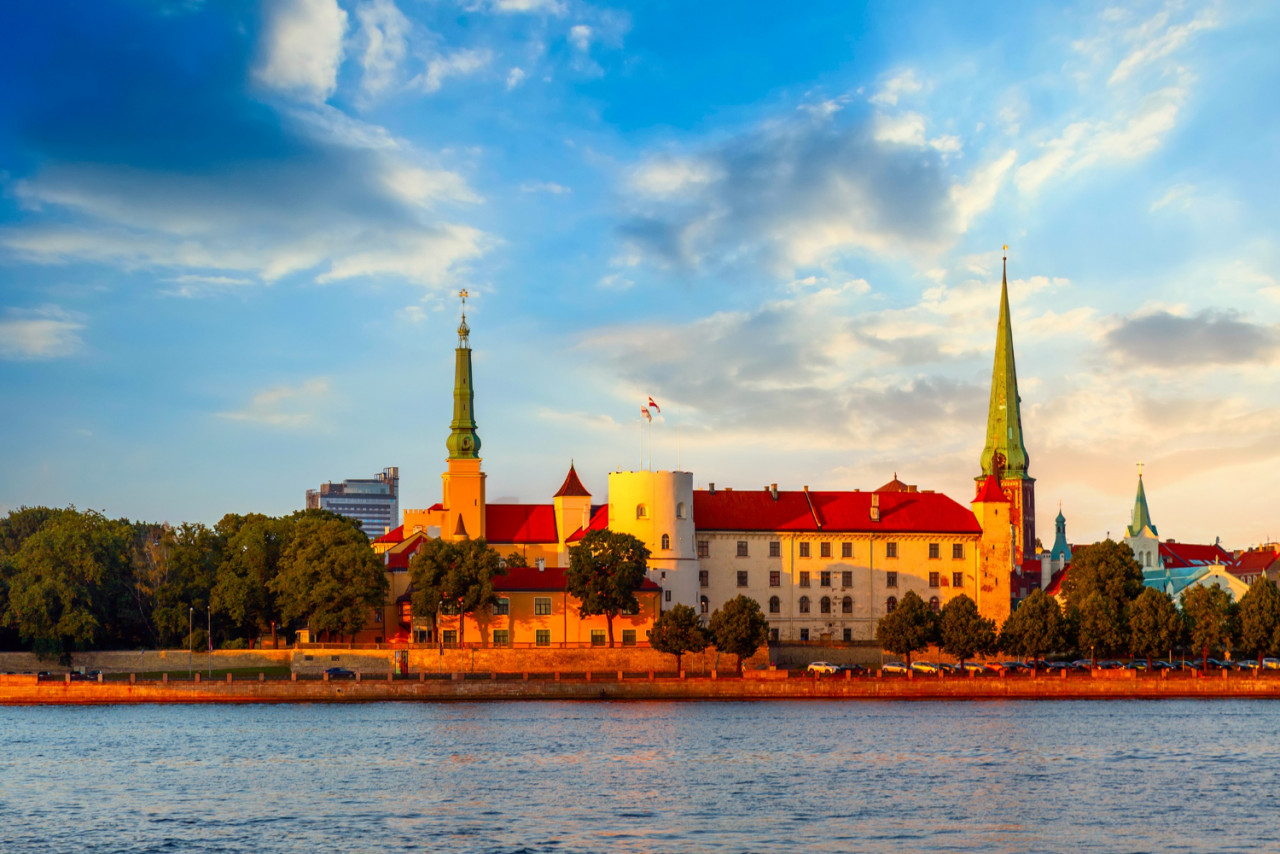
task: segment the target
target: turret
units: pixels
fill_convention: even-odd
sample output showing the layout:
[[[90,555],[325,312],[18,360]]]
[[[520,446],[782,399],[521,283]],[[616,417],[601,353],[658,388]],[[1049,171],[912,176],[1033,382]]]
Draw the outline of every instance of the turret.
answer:
[[[464,309],[458,332],[458,346],[455,352],[454,408],[450,434],[446,443],[449,453],[446,473],[442,474],[444,523],[441,527],[442,536],[450,539],[481,538],[486,537],[485,518],[485,475],[481,470],[480,443],[474,418],[474,395],[469,330],[465,315],[465,303],[468,293],[464,290],[459,293]]]
[[[982,531],[977,559],[977,605],[982,616],[993,619],[999,628],[1012,610],[1012,572],[1014,568],[1013,529],[1010,519],[1012,506],[995,475],[988,475],[981,483],[971,506]]]

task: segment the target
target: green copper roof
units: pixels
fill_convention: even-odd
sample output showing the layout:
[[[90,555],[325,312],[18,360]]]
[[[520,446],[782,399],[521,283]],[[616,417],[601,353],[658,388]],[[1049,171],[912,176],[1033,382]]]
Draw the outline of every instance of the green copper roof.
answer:
[[[984,476],[992,473],[992,460],[997,452],[1004,460],[1000,478],[1027,478],[1029,459],[1023,440],[1013,341],[1011,326],[1006,272],[1002,277],[1001,300],[991,390],[986,442],[981,458],[981,467]]]
[[[474,396],[472,378],[471,350],[469,346],[469,330],[464,315],[458,331],[460,344],[456,350],[455,368],[454,413],[447,445],[450,459],[478,459],[481,443],[476,431],[476,424],[474,420]]]
[[[1061,509],[1055,520],[1055,540],[1051,552],[1051,559],[1056,560],[1060,559],[1069,562],[1072,560],[1072,553],[1065,534],[1066,521]]]
[[[1150,528],[1152,534],[1158,536],[1158,532],[1150,517],[1141,474],[1140,473],[1133,511],[1132,524],[1127,528],[1126,537],[1137,537],[1144,528]]]

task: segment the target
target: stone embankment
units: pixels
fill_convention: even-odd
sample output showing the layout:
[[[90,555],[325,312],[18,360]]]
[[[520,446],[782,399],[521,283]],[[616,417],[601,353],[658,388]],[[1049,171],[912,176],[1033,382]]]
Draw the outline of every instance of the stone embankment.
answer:
[[[648,673],[488,674],[417,675],[398,678],[382,676],[332,682],[321,679],[227,679],[223,681],[86,681],[38,679],[34,676],[0,676],[0,705],[81,705],[147,703],[249,703],[534,700],[756,700],[781,699],[910,700],[1280,698],[1280,674],[1212,676],[1200,677],[1193,673],[1123,678],[1084,674],[966,678],[840,677],[810,677],[779,671],[749,671],[742,676],[681,677]]]

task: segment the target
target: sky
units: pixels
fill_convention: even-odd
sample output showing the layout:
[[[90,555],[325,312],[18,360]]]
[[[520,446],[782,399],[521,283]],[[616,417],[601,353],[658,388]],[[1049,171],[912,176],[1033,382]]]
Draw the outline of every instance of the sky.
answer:
[[[695,485],[870,490],[894,477],[970,501],[982,449],[1005,243],[1025,435],[1045,542],[1060,501],[1073,543],[1121,535],[1131,512],[1139,461],[1160,536],[1241,548],[1280,537],[1280,259],[1275,228],[1280,212],[1280,6],[1270,3],[855,3],[649,2],[626,6],[556,0],[273,0],[257,2],[80,2],[0,5],[0,513],[28,504],[73,505],[140,520],[216,522],[226,512],[288,513],[303,506],[306,488],[400,466],[403,508],[439,501],[462,288],[475,358],[476,412],[490,500],[548,501],[573,460],[586,486],[603,501],[609,472],[641,466],[641,405],[659,403],[644,464],[693,471]]]

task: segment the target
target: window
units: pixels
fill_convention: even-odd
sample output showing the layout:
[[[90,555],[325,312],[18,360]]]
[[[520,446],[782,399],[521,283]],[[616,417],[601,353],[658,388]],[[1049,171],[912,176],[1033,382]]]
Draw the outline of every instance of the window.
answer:
[[[697,543],[697,556],[700,558],[709,558],[709,541],[703,540],[699,540]]]
[[[780,571],[776,570],[769,571],[769,587],[780,587]]]
[[[928,577],[929,587],[934,588],[939,587],[939,572],[929,572]]]
[[[709,570],[699,570],[699,585],[704,588],[709,586]]]
[[[678,502],[676,510],[676,519],[686,519],[686,508],[684,502]]]
[[[623,646],[636,646],[636,630],[632,629],[624,629],[622,632],[622,642]]]
[[[952,546],[952,559],[964,559],[964,543],[954,543]]]
[[[536,630],[535,641],[536,646],[550,646],[550,630],[540,629]]]
[[[886,558],[898,558],[897,542],[886,542]]]
[[[737,571],[737,586],[743,588],[749,586],[748,577],[748,571]]]
[[[831,599],[825,595],[820,601],[820,612],[823,614],[831,614]]]
[[[841,602],[841,612],[844,614],[852,614],[853,610],[853,599],[849,596],[844,596]]]
[[[964,586],[964,572],[952,572],[952,587],[961,588]]]
[[[820,584],[824,587],[831,587],[832,575],[830,571],[820,571]]]
[[[806,588],[810,587],[810,573],[807,571],[801,571],[799,574],[799,587]]]
[[[846,642],[852,641],[852,630],[849,628],[844,628],[843,633],[842,640]]]
[[[748,557],[748,545],[747,541],[737,541],[737,557]]]
[[[799,598],[798,607],[799,613],[804,614],[810,613],[810,600],[806,595]]]
[[[780,600],[778,596],[771,596],[768,602],[768,609],[770,614],[780,614]]]
[[[456,646],[458,642],[457,630],[444,630],[442,633],[443,644],[446,646]]]
[[[603,646],[606,644],[606,630],[594,629],[590,633],[590,639],[592,647]]]
[[[668,603],[672,601],[672,591],[668,589],[668,590],[664,591],[664,601]]]
[[[799,557],[804,558],[810,558],[810,542],[801,542],[799,545]]]
[[[779,630],[776,628],[770,628],[770,642],[779,642]]]
[[[537,558],[535,561],[535,565],[536,569],[540,572],[545,570],[546,566],[546,562],[545,558]]]
[[[510,602],[509,598],[498,598],[492,607],[492,614],[495,616],[504,616],[510,614]]]
[[[647,506],[644,504],[638,504],[636,507],[636,519],[647,519],[648,515]]]
[[[886,572],[886,587],[891,588],[895,588],[898,586],[897,575],[897,571]]]
[[[886,601],[886,613],[892,613],[896,609],[898,602],[896,597],[890,596]]]
[[[803,642],[807,642],[809,639],[809,631],[806,627],[800,630],[800,640]]]
[[[508,646],[510,642],[509,633],[509,629],[493,630],[493,646]]]
[[[703,615],[709,613],[709,601],[707,596],[703,595],[700,598],[700,611]]]
[[[664,533],[661,537],[661,549],[666,550],[670,550],[670,536]]]
[[[849,559],[853,557],[853,542],[842,542],[841,547],[841,557],[844,559]]]
[[[842,587],[853,587],[853,571],[842,571]]]
[[[828,558],[832,557],[831,542],[822,542],[820,545],[820,557],[824,558]]]
[[[381,609],[373,609],[374,624],[381,624],[383,621],[383,615]]]
[[[547,616],[552,614],[552,601],[550,597],[535,597],[534,604],[534,616]]]
[[[929,605],[931,610],[935,613],[940,612],[940,602],[939,597],[935,596],[930,598]]]
[[[769,557],[774,558],[781,558],[780,541],[770,541],[769,546]]]
[[[937,543],[929,543],[928,548],[928,555],[929,559],[939,559],[940,555],[940,545]]]

